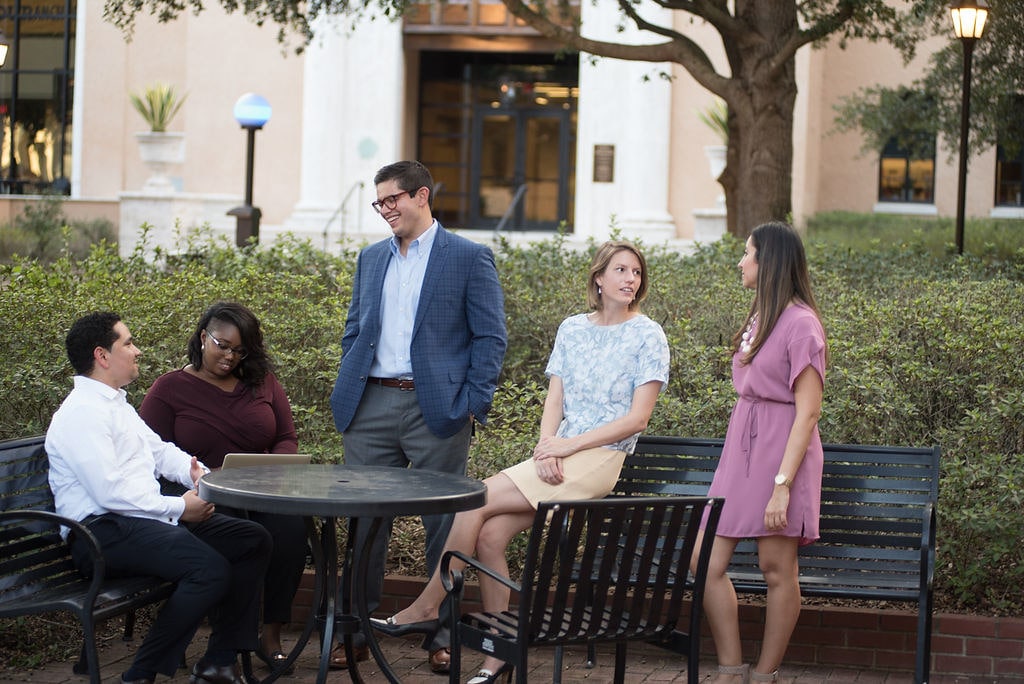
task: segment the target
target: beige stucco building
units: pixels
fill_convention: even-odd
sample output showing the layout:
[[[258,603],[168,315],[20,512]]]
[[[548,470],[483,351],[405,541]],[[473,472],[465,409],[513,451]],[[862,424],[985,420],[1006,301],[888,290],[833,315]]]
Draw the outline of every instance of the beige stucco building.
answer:
[[[544,235],[564,222],[575,236],[603,238],[614,225],[627,235],[654,241],[712,238],[722,225],[721,190],[713,178],[706,148],[720,142],[697,117],[714,99],[677,66],[564,56],[556,46],[517,23],[497,0],[456,0],[422,7],[399,22],[380,17],[318,22],[314,42],[301,54],[277,42],[276,26],[259,27],[243,15],[226,15],[213,2],[199,17],[187,13],[165,25],[148,16],[139,19],[130,41],[103,18],[102,2],[69,0],[62,6],[18,0],[0,22],[14,49],[0,73],[4,120],[0,191],[0,221],[13,216],[27,197],[49,187],[68,193],[68,215],[107,216],[119,226],[124,251],[144,220],[156,228],[150,239],[173,244],[173,229],[206,223],[230,236],[236,221],[225,212],[242,202],[246,171],[246,134],[233,119],[232,106],[243,93],[260,93],[272,104],[272,117],[255,138],[252,203],[261,208],[263,240],[288,230],[329,247],[341,238],[370,239],[383,235],[385,226],[370,208],[373,174],[380,166],[400,158],[419,158],[431,168],[438,182],[435,212],[445,225],[489,237],[496,228],[513,235]],[[833,132],[834,103],[865,85],[909,83],[925,64],[927,54],[908,67],[888,45],[852,42],[848,48],[802,49],[798,56],[798,96],[794,125],[793,210],[797,222],[827,209],[954,215],[958,171],[948,141],[937,140],[935,160],[908,160],[896,152],[862,154],[859,135]],[[146,127],[127,96],[157,81],[171,83],[189,98],[170,130],[184,134],[184,161],[168,167],[170,186],[154,191],[135,136]],[[1018,159],[1016,180],[1003,169],[998,192],[996,151],[989,148],[971,160],[967,191],[968,216],[1022,216]],[[585,28],[597,36],[642,42],[644,36],[617,32],[614,5],[579,4]],[[722,59],[715,33],[679,15],[676,28],[700,42],[714,59]]]

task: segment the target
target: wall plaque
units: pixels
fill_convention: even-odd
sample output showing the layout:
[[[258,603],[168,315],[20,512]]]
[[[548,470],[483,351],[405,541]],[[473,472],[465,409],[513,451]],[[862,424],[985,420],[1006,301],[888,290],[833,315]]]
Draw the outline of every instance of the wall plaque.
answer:
[[[596,144],[594,148],[593,173],[593,182],[600,182],[609,183],[614,181],[614,163],[615,149],[614,145],[608,144]]]

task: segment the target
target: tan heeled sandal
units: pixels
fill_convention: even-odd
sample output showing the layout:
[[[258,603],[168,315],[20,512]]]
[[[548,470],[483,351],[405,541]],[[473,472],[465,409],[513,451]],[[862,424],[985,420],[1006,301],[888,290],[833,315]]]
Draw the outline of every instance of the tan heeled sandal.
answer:
[[[748,684],[750,675],[750,666],[747,664],[740,664],[742,665],[728,666],[719,665],[714,676],[717,679],[719,675],[737,675],[741,677],[740,682],[743,684]]]
[[[773,682],[777,682],[779,677],[779,672],[777,669],[770,673],[759,673],[752,669],[749,671],[749,681]]]

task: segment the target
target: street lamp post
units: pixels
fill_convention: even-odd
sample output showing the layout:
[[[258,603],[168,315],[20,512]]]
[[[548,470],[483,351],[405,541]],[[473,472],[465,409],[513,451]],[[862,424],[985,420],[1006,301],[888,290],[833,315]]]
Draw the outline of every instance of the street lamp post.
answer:
[[[261,213],[260,208],[252,206],[253,194],[253,176],[255,132],[263,127],[271,115],[271,107],[265,97],[249,92],[238,99],[233,109],[234,117],[241,127],[247,131],[246,182],[244,204],[230,210],[226,213],[236,217],[236,245],[241,247],[247,244],[251,236],[258,243]]]
[[[976,41],[982,37],[986,26],[989,8],[986,0],[962,0],[949,7],[955,36],[961,41],[963,52],[963,73],[957,204],[955,235],[957,253],[962,255],[964,244],[964,228],[968,151],[971,72],[973,51]]]

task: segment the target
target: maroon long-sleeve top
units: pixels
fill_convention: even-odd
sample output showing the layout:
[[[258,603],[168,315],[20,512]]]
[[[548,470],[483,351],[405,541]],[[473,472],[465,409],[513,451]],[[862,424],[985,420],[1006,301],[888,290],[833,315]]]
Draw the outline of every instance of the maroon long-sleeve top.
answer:
[[[160,376],[149,389],[139,410],[140,415],[151,428],[165,440],[173,442],[211,468],[220,468],[226,453],[296,453],[298,444],[289,402],[282,386],[273,374],[268,374],[261,386],[254,389],[240,382],[232,392],[225,391],[183,370],[175,370]]]

